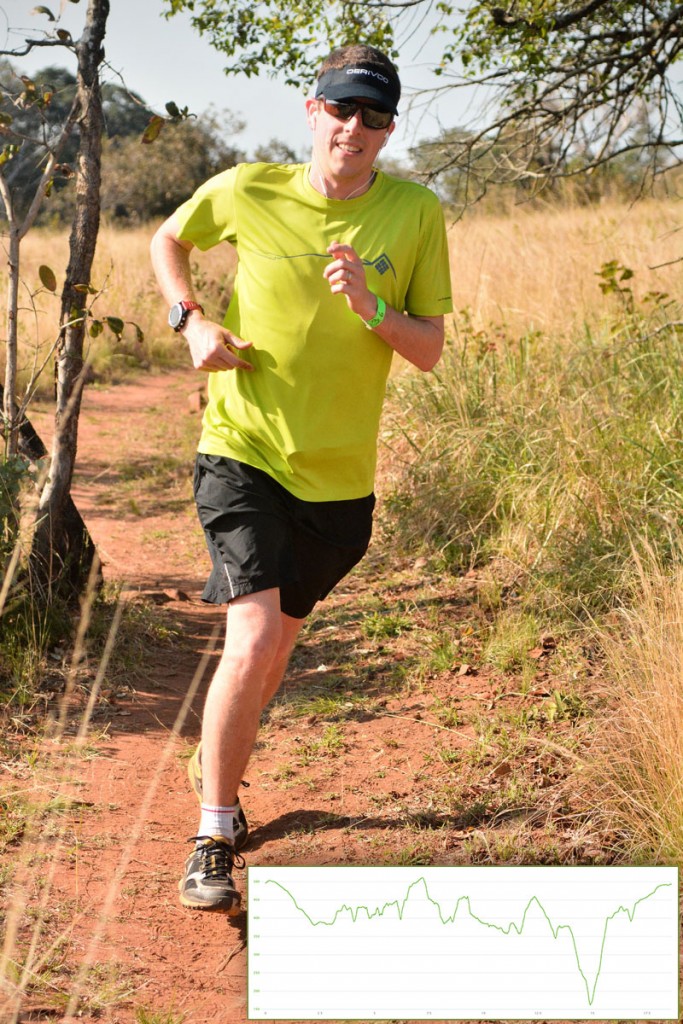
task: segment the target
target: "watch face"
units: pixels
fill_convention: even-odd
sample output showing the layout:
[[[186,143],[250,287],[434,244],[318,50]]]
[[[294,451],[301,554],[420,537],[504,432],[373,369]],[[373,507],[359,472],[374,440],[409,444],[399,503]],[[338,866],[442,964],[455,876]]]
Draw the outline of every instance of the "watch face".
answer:
[[[182,325],[185,315],[185,311],[181,303],[176,303],[170,308],[168,320],[170,326],[173,330],[177,330]]]

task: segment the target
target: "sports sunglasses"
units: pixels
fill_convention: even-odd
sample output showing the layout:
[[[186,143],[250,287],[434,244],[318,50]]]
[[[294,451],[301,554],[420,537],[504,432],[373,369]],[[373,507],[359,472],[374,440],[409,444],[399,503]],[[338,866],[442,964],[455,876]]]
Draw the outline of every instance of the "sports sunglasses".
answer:
[[[317,98],[322,101],[326,113],[342,121],[349,121],[360,109],[363,126],[373,129],[387,129],[391,124],[394,116],[391,112],[353,101],[339,101],[329,100],[323,96]]]

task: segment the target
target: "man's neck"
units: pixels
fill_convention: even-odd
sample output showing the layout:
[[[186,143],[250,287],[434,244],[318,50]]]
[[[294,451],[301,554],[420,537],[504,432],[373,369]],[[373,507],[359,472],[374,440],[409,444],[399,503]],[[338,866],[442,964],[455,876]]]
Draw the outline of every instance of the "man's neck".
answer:
[[[345,200],[361,196],[370,188],[376,177],[376,171],[373,169],[368,177],[364,177],[359,183],[345,179],[340,181],[325,176],[316,161],[312,160],[309,172],[309,180],[314,189],[326,198],[331,199]]]

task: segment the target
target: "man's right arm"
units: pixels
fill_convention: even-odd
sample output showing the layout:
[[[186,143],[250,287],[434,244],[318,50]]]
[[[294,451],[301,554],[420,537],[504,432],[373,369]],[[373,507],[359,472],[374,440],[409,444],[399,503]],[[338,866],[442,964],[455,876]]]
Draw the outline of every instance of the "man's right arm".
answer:
[[[195,301],[190,266],[190,252],[194,247],[192,243],[180,239],[177,219],[174,213],[158,229],[151,242],[151,259],[160,289],[169,306],[183,300]],[[193,310],[188,316],[181,332],[188,342],[195,369],[213,372],[238,368],[251,371],[253,366],[240,358],[233,349],[247,349],[252,343],[241,339],[222,326],[205,318],[200,310]]]

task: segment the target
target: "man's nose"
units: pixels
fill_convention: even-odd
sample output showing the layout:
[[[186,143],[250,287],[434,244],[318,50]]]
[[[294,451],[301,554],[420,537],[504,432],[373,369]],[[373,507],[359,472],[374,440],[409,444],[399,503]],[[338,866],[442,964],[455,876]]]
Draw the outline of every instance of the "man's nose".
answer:
[[[361,130],[363,126],[362,115],[362,109],[359,107],[354,114],[350,117],[346,123],[349,126],[355,131]]]

